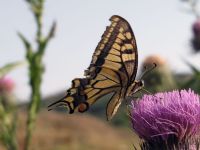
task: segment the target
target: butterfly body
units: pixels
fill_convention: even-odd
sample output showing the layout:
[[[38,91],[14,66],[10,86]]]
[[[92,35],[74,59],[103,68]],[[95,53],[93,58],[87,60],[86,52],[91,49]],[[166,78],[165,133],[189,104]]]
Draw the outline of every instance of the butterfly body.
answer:
[[[92,60],[88,68],[84,71],[85,78],[79,78],[72,80],[71,88],[67,90],[66,96],[60,100],[50,105],[49,108],[55,105],[60,106],[65,106],[69,108],[69,113],[73,113],[75,111],[83,112],[89,109],[89,107],[99,99],[104,96],[108,94],[113,93],[107,105],[107,119],[109,120],[113,117],[121,103],[126,97],[133,94],[143,86],[142,81],[135,81],[137,71],[138,61],[138,56],[136,43],[134,35],[132,30],[129,24],[126,20],[119,16],[115,16],[110,17],[111,25],[106,28],[106,30],[102,36],[102,38],[95,50],[92,57]]]

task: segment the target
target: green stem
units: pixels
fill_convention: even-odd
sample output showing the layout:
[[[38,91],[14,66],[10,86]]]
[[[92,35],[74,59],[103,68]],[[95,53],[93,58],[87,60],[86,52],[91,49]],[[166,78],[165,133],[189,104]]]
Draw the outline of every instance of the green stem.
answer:
[[[36,22],[37,29],[36,40],[38,43],[41,43],[42,37],[42,22],[43,10],[44,0],[39,0],[38,4],[39,3],[39,5],[37,7],[36,11],[32,12],[34,13],[34,15]]]
[[[35,17],[37,26],[37,34],[36,38],[38,39],[36,39],[38,43],[39,42],[40,42],[42,34],[42,14],[41,13],[37,13],[36,15],[35,13]]]
[[[197,5],[198,1],[194,0],[189,0],[189,3],[191,7],[191,9],[193,13],[198,20],[199,16],[200,18],[199,13],[197,9]]]
[[[30,67],[29,65],[30,82],[32,94],[31,95],[31,101],[28,110],[27,127],[26,131],[25,144],[25,150],[29,150],[30,145],[32,136],[33,130],[34,129],[37,116],[40,106],[41,97],[40,90],[41,83],[42,79],[43,69],[42,61],[43,53],[41,54],[39,54],[40,48],[42,44],[42,21],[43,5],[43,1],[39,2],[40,5],[39,5],[36,10],[38,11],[33,11],[35,18],[37,27],[36,40],[38,47],[37,51],[33,53],[31,58],[27,60],[29,61],[29,63]]]
[[[40,91],[41,79],[42,81],[43,66],[41,62],[41,59],[36,54],[38,53],[35,53],[33,59],[31,59],[32,63],[30,62],[29,61],[30,65],[29,69],[30,71],[30,82],[32,94],[31,97],[31,102],[29,106],[28,112],[27,127],[25,143],[25,150],[27,150],[29,149],[30,141],[31,143],[32,132],[34,128],[36,119],[40,106],[41,96]]]
[[[7,149],[10,150],[17,150],[17,145],[15,137],[17,137],[11,133],[8,133],[9,135],[7,143]]]
[[[34,15],[36,23],[37,29],[36,34],[36,38],[37,50],[34,52],[32,49],[32,47],[28,41],[21,35],[20,36],[20,37],[24,43],[27,50],[26,59],[28,60],[29,64],[29,77],[31,89],[31,101],[28,110],[27,126],[26,131],[25,141],[25,145],[24,150],[29,150],[30,148],[31,138],[33,133],[33,129],[34,129],[37,116],[40,107],[41,97],[40,89],[42,80],[42,75],[44,71],[44,67],[42,63],[42,60],[48,41],[53,37],[55,28],[55,22],[53,25],[47,37],[43,38],[42,31],[42,22],[43,10],[44,0],[35,0],[31,1],[28,2],[31,6],[33,15]]]

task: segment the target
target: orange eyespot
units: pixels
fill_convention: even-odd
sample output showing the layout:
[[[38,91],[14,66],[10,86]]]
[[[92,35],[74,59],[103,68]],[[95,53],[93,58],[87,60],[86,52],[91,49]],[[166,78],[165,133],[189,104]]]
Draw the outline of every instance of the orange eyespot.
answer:
[[[80,105],[79,103],[78,111],[82,113],[83,112],[84,112],[88,110],[88,103],[81,103]]]

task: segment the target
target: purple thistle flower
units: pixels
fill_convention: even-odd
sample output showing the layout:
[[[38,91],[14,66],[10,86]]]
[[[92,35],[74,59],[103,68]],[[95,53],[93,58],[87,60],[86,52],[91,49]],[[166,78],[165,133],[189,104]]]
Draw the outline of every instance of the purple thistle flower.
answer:
[[[196,36],[200,36],[200,20],[198,20],[200,19],[196,20],[192,26],[193,34]]]
[[[166,92],[162,93],[158,93],[154,95],[144,95],[141,100],[136,101],[132,101],[131,114],[132,124],[134,131],[138,134],[140,138],[144,139],[145,143],[141,146],[143,150],[151,150],[149,149],[155,150],[159,149],[174,150],[198,150],[198,143],[197,143],[200,137],[200,97],[191,90],[186,91],[185,89],[180,91]]]
[[[0,93],[5,92],[11,92],[12,91],[14,87],[14,83],[13,80],[7,77],[4,77],[0,78]]]
[[[192,40],[191,38],[191,43],[193,47],[194,52],[199,52],[200,48],[200,20],[198,20],[200,19],[196,20],[192,26],[193,36]]]

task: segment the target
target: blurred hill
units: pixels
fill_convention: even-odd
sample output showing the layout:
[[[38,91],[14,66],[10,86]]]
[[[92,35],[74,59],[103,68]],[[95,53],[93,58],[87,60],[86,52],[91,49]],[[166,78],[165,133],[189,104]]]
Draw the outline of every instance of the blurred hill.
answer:
[[[108,121],[102,121],[96,118],[89,115],[84,114],[80,115],[80,114],[67,115],[63,113],[55,112],[47,112],[46,110],[42,110],[39,115],[36,124],[36,128],[34,132],[31,147],[32,150],[124,150],[131,149],[134,139],[134,135],[131,130],[119,128],[115,128],[110,125]],[[20,149],[22,149],[24,135],[25,121],[26,119],[25,112],[20,112],[19,115],[18,129],[17,133],[20,145]],[[0,148],[1,150],[5,150],[1,147]]]

